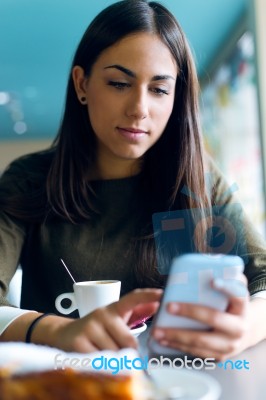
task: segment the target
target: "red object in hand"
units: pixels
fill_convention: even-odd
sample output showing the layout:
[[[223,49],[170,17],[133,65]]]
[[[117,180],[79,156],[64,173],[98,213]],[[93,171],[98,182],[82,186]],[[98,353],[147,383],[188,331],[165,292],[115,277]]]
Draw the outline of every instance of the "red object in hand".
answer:
[[[130,329],[134,329],[138,328],[150,318],[152,317],[150,316],[146,316],[148,317],[144,317],[135,321],[129,325]]]

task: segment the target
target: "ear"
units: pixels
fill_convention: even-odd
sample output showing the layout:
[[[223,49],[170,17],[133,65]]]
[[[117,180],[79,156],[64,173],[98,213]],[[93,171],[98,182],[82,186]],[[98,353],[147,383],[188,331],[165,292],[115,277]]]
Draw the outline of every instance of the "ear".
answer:
[[[83,68],[79,66],[74,66],[72,70],[72,77],[76,93],[79,100],[83,105],[84,103],[84,98],[86,101],[86,79]]]

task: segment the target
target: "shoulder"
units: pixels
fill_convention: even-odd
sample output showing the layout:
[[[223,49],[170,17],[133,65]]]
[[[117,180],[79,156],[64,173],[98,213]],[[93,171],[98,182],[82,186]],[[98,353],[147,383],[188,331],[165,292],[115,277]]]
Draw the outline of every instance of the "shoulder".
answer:
[[[53,158],[54,152],[52,148],[47,150],[41,151],[24,155],[16,159],[9,164],[4,172],[4,174],[8,172],[14,171],[19,172],[19,171],[38,172],[46,172],[50,167]]]
[[[226,177],[209,154],[206,153],[204,156],[204,164],[205,178],[207,187],[212,199],[212,203],[217,204],[226,204],[232,201],[240,201],[234,193],[239,189],[236,183],[229,185]]]
[[[214,160],[211,156],[211,155],[205,152],[204,155],[204,169],[206,174],[211,173],[209,174],[213,174],[213,176],[217,178],[222,176],[222,174],[220,170]]]
[[[15,187],[21,191],[23,191],[27,188],[28,189],[33,186],[42,185],[46,179],[54,154],[54,150],[50,149],[48,150],[42,151],[25,155],[16,159],[9,164],[3,173],[0,180],[0,190],[8,190]]]

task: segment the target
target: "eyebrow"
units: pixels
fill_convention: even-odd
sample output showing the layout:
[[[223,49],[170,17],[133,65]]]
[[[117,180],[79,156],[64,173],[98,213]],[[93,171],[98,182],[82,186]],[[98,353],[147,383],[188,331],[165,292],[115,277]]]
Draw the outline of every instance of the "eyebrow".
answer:
[[[124,73],[130,77],[135,78],[138,76],[132,71],[118,64],[114,64],[106,67],[103,69],[112,69],[110,68],[116,69]],[[164,74],[162,75],[156,75],[152,77],[151,81],[168,80],[170,79],[175,80],[175,78],[170,75]]]

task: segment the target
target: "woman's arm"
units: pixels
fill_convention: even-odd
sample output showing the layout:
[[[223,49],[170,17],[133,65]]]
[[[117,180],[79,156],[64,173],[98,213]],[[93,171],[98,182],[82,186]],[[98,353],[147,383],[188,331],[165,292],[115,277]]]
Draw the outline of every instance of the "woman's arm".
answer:
[[[160,289],[141,289],[135,290],[124,296],[117,302],[105,307],[101,308],[82,318],[76,320],[53,315],[49,315],[39,321],[36,325],[32,333],[31,340],[32,343],[47,345],[59,348],[65,351],[90,352],[98,350],[107,349],[115,350],[125,347],[137,347],[137,342],[131,334],[128,325],[142,317],[146,317],[154,314],[157,310],[162,293]],[[9,325],[0,337],[0,341],[25,341],[27,331],[32,322],[42,314],[38,314],[30,312],[19,317]]]

